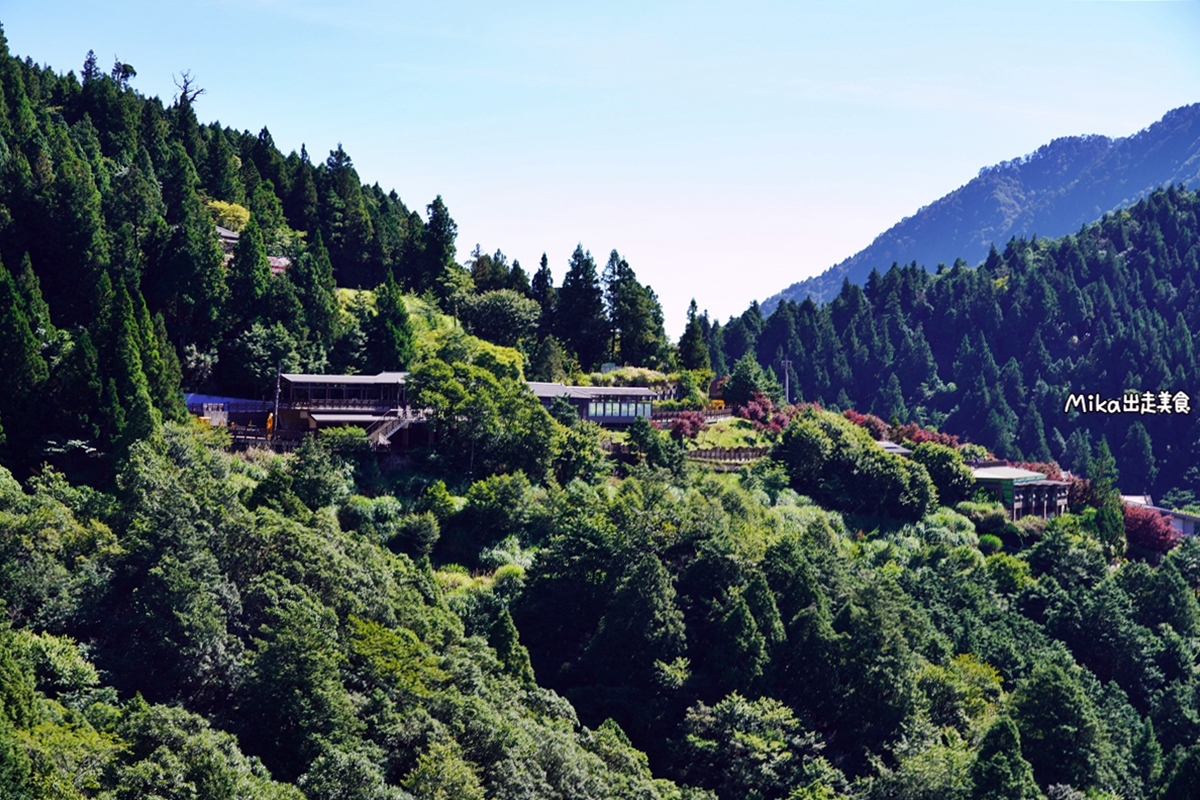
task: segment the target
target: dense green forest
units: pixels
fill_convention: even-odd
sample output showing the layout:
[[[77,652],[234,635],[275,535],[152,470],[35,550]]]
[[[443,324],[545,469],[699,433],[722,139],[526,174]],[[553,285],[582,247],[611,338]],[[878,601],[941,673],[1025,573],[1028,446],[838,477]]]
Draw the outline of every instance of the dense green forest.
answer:
[[[1200,414],[1193,405],[1200,383],[1193,333],[1200,328],[1200,197],[1173,186],[1061,239],[1014,239],[973,269],[960,261],[931,273],[915,264],[872,272],[862,288],[845,281],[839,295],[827,304],[784,302],[765,320],[756,304],[724,325],[700,318],[712,362],[720,373],[748,352],[783,375],[780,360],[791,359],[793,398],[943,427],[1010,460],[1051,461],[1084,476],[1103,439],[1117,457],[1120,489],[1127,494],[1148,494],[1184,505],[1200,497]],[[1142,413],[1140,402],[1132,413],[1083,413],[1066,405],[1071,394],[1098,394],[1108,400],[1136,391],[1192,396],[1192,413]]]
[[[785,304],[765,321],[756,308],[721,326],[693,307],[678,345],[667,340],[657,299],[615,250],[601,270],[581,246],[557,288],[545,258],[534,273],[478,248],[458,264],[453,220],[438,198],[419,216],[377,186],[363,186],[341,147],[315,166],[304,152],[282,156],[269,138],[198,122],[199,88],[185,75],[172,106],[136,93],[130,64],[64,74],[0,53],[0,422],[0,798],[294,798],[298,800],[652,798],[1188,798],[1200,792],[1200,545],[1121,508],[1114,492],[1139,473],[1186,501],[1197,434],[1193,414],[1128,417],[1060,413],[1069,392],[1191,391],[1198,198],[1174,188],[1061,241],[1015,241],[978,268],[894,269],[824,306]],[[286,369],[369,371],[411,368],[410,398],[428,413],[437,444],[396,457],[374,453],[360,430],[330,431],[290,452],[230,452],[228,433],[187,419],[181,388],[261,396],[281,362]],[[559,404],[543,409],[525,382],[581,374],[606,361],[674,369],[694,401],[706,372],[731,373],[723,394],[772,446],[771,455],[732,473],[687,463],[682,442],[706,423],[686,416],[668,432],[639,419],[619,459],[602,450],[603,430]],[[964,459],[991,451],[1015,459],[1060,460],[1089,479],[1072,482],[1071,515],[1015,521],[976,492]],[[806,404],[779,405],[780,354],[793,360],[787,381]],[[911,459],[886,453],[874,442],[882,434],[914,445]],[[233,252],[223,254],[215,224],[241,232]],[[981,444],[965,444],[907,421],[933,424]]]
[[[415,352],[403,294],[417,295],[460,318],[466,330],[525,353],[530,377],[557,378],[613,360],[639,366],[669,364],[673,357],[657,298],[615,249],[602,269],[582,246],[571,255],[563,285],[556,287],[546,256],[532,276],[517,262],[475,248],[466,265],[456,262],[456,226],[440,196],[427,205],[425,219],[404,205],[396,193],[363,184],[341,145],[316,165],[304,150],[283,156],[265,127],[257,135],[198,121],[195,108],[204,91],[185,73],[172,106],[140,95],[130,86],[137,70],[119,60],[107,74],[90,52],[78,78],[10,56],[0,38],[0,306],[7,310],[0,336],[4,372],[13,390],[0,395],[0,423],[6,432],[7,463],[26,470],[48,459],[73,470],[88,468],[91,455],[119,453],[161,419],[182,420],[180,387],[245,397],[261,397],[271,389],[278,365],[286,371],[374,372],[407,367]],[[231,253],[223,254],[216,223],[241,234]],[[377,290],[348,304],[338,303],[337,288]],[[272,274],[271,258],[290,264],[280,276]]]

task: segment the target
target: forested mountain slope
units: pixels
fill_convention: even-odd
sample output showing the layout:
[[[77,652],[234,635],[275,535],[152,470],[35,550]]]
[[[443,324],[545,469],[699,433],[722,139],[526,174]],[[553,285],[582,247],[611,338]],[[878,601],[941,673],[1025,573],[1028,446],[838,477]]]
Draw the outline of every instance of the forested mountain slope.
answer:
[[[390,193],[361,184],[341,147],[320,164],[276,151],[269,138],[198,123],[188,81],[171,108],[134,92],[126,63],[105,74],[88,58],[81,79],[0,54],[0,422],[0,797],[27,800],[578,800],[1187,798],[1200,786],[1200,544],[1174,536],[1159,518],[1123,523],[1107,441],[1124,431],[1122,482],[1137,462],[1179,472],[1194,459],[1194,413],[1144,417],[1141,437],[1123,416],[1049,418],[1068,388],[1105,393],[1133,386],[1188,390],[1195,375],[1197,196],[1173,187],[1064,240],[1016,241],[975,270],[960,264],[934,277],[913,266],[875,276],[824,305],[786,302],[766,321],[757,306],[726,327],[693,312],[678,349],[666,343],[656,297],[614,250],[603,269],[579,246],[562,286],[480,250],[456,264],[453,222],[438,199],[421,219]],[[637,419],[619,460],[602,449],[603,430],[559,404],[544,409],[525,382],[612,357],[635,364],[681,362],[702,399],[706,363],[738,362],[727,390],[772,446],[771,455],[733,474],[687,464],[681,438]],[[186,418],[180,386],[261,394],[281,361],[286,369],[411,370],[408,391],[436,433],[432,446],[379,458],[360,429],[327,430],[290,452],[231,452],[228,434]],[[779,390],[759,367],[787,348],[791,382],[807,400],[945,423],[1006,454],[1039,457],[1062,440],[1092,480],[1072,483],[1070,515],[1013,521],[975,491],[964,457],[984,453],[942,434],[806,405],[776,409],[754,389]],[[886,453],[857,421],[913,445],[912,459]],[[223,254],[214,223],[241,227],[237,246]],[[267,257],[290,260],[276,276]]]
[[[793,398],[935,424],[987,446],[1002,458],[1057,461],[1082,475],[1103,437],[1117,456],[1122,491],[1161,497],[1174,490],[1200,497],[1200,369],[1193,341],[1200,330],[1200,200],[1196,194],[1172,186],[1062,238],[1014,239],[974,269],[960,262],[933,275],[915,265],[870,272],[862,288],[847,280],[829,303],[785,301],[765,320],[756,305],[725,326],[706,324],[712,358],[731,365],[746,352],[779,371],[782,356],[791,358]],[[1126,391],[1155,394],[1154,409],[1095,413],[1067,404],[1073,393],[1120,399]],[[1190,413],[1158,410],[1161,393],[1189,395]]]
[[[961,258],[971,265],[983,261],[991,244],[1001,248],[1010,238],[1057,237],[1076,230],[1082,225],[1099,219],[1101,215],[1132,204],[1157,188],[1179,183],[1196,189],[1200,177],[1200,103],[1172,110],[1145,130],[1119,140],[1097,135],[1058,138],[1031,154],[982,169],[976,178],[894,225],[863,250],[817,276],[792,285],[762,303],[767,314],[782,300],[802,301],[807,295],[819,302],[831,300],[840,289],[844,277],[861,286],[872,270],[886,270],[890,265],[914,262],[928,269]]]
[[[615,249],[601,269],[582,245],[571,254],[564,284],[556,288],[546,256],[532,275],[497,251],[491,256],[476,248],[464,265],[456,261],[456,226],[440,196],[426,206],[424,217],[408,209],[395,192],[364,184],[341,145],[315,164],[304,149],[284,156],[265,127],[257,134],[199,121],[195,110],[202,92],[186,74],[171,106],[135,91],[133,67],[120,61],[106,73],[90,52],[78,77],[11,56],[0,33],[0,353],[10,388],[0,395],[1,461],[20,472],[49,459],[65,469],[113,474],[110,459],[152,428],[156,419],[183,419],[181,387],[241,397],[268,395],[278,366],[286,372],[368,373],[405,368],[415,355],[404,295],[421,295],[427,308],[453,312],[469,331],[525,352],[529,376],[556,380],[572,369],[591,371],[605,361],[656,366],[672,359],[657,298]],[[338,289],[370,289],[342,308]]]

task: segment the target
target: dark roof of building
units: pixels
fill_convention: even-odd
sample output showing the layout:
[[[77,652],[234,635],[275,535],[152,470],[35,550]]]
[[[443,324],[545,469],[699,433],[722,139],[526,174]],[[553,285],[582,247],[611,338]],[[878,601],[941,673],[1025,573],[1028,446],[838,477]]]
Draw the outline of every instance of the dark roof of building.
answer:
[[[315,374],[282,374],[282,378],[291,383],[323,384],[338,385],[368,385],[389,384],[404,385],[410,373],[406,372],[382,372],[376,375],[337,375]]]
[[[570,386],[559,383],[538,382],[530,381],[529,386],[534,395],[541,399],[547,399],[555,397],[567,397],[571,399],[581,399],[590,400],[610,398],[635,398],[641,400],[649,400],[656,396],[652,390],[642,387],[610,387]]]
[[[972,470],[976,480],[988,480],[1011,481],[1015,483],[1025,483],[1045,480],[1045,476],[1041,473],[1029,470],[1006,466],[990,466],[988,467],[977,467]]]
[[[588,399],[592,396],[584,391],[586,387],[568,386],[560,383],[540,382],[529,381],[528,384],[532,393],[540,399],[558,397],[579,398]]]
[[[587,400],[611,398],[649,400],[656,396],[652,390],[642,387],[606,387],[570,386],[559,383],[535,382],[530,381],[528,385],[535,396],[542,399],[564,396],[574,399],[583,399]],[[382,372],[376,375],[347,375],[301,374],[284,373],[282,377],[290,383],[299,384],[356,385],[405,384],[410,373],[406,372]]]
[[[634,397],[650,399],[656,396],[656,393],[651,389],[643,387],[579,387],[587,390],[590,394],[590,396],[598,398],[605,397]]]
[[[340,413],[323,413],[315,412],[308,414],[310,418],[319,423],[327,424],[350,423],[373,423],[388,418],[381,415],[367,413],[360,414]]]

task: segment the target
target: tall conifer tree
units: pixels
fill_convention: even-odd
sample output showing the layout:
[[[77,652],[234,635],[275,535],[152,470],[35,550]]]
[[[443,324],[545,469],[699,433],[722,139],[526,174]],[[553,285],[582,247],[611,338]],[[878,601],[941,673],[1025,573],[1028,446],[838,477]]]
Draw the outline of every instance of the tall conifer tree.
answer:
[[[543,338],[556,330],[556,316],[558,300],[558,293],[554,285],[553,276],[548,265],[547,255],[543,253],[541,257],[539,268],[531,280],[530,294],[532,298],[539,303],[542,312],[539,322],[539,333]]]
[[[599,366],[607,348],[608,323],[606,318],[602,291],[594,262],[589,252],[585,252],[578,244],[571,258],[569,270],[558,293],[558,338],[575,353],[583,369],[589,371]]]
[[[219,124],[215,124],[210,128],[211,132],[201,175],[205,189],[210,196],[218,200],[245,205],[246,199],[240,176],[234,151]]]
[[[641,284],[627,261],[613,249],[602,275],[605,303],[609,319],[612,340],[611,359],[616,362],[636,366],[647,366],[669,348],[663,326],[663,314],[656,295],[650,287]]]
[[[323,166],[321,176],[320,197],[321,227],[339,285],[350,287],[370,288],[381,276],[372,277],[366,273],[366,256],[373,233],[370,217],[364,205],[361,182],[349,156],[340,145],[331,153]]]
[[[1121,448],[1121,472],[1124,477],[1120,487],[1126,494],[1144,494],[1149,492],[1154,484],[1158,472],[1155,460],[1151,438],[1145,426],[1140,422],[1134,422],[1129,428]]]
[[[708,349],[704,339],[703,333],[698,315],[696,302],[693,298],[688,309],[686,328],[679,344],[679,350],[680,366],[689,370],[706,370],[710,368]]]
[[[332,347],[337,328],[339,310],[333,269],[318,229],[311,243],[289,269],[288,275],[294,285],[305,314],[310,338],[326,350]]]
[[[247,328],[255,322],[263,322],[265,317],[265,302],[272,278],[265,248],[257,221],[253,215],[240,235],[233,258],[228,267],[229,307],[230,315],[240,327]]]
[[[31,417],[37,410],[35,401],[48,376],[47,365],[41,354],[39,343],[30,324],[25,302],[9,271],[0,262],[0,373],[5,383],[5,389],[0,394],[0,418],[8,430],[7,443],[12,446],[28,438],[20,433],[33,433],[38,428]]]
[[[376,289],[376,314],[372,320],[368,343],[368,360],[366,370],[370,372],[403,370],[407,368],[415,356],[415,341],[401,288],[389,270],[384,284]]]
[[[993,723],[984,737],[970,771],[974,787],[974,796],[983,800],[1040,800],[1041,796],[1034,778],[1032,768],[1022,755],[1019,731],[1010,718],[1002,717]]]
[[[151,259],[151,273],[145,290],[152,311],[162,312],[173,338],[180,343],[194,343],[205,349],[216,343],[225,326],[223,312],[227,296],[222,254],[213,224],[196,191],[196,174],[190,158],[179,143],[170,145],[167,171],[164,181],[164,197],[167,207],[167,221],[174,227]]]
[[[457,226],[439,194],[427,207],[427,221],[421,241],[420,254],[412,288],[419,292],[438,289],[439,282],[447,268],[455,266]]]
[[[314,177],[314,169],[309,158],[306,148],[302,145],[299,157],[293,168],[287,199],[284,206],[291,228],[317,234],[319,225],[318,204],[318,193]]]

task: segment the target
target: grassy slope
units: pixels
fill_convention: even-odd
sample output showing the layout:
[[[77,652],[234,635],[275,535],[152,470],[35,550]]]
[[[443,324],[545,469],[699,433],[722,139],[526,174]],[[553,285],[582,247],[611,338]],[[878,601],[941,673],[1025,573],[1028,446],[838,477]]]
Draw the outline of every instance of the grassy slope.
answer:
[[[689,445],[689,449],[760,447],[770,446],[773,442],[764,434],[755,430],[751,422],[742,418],[733,417],[709,424]]]

